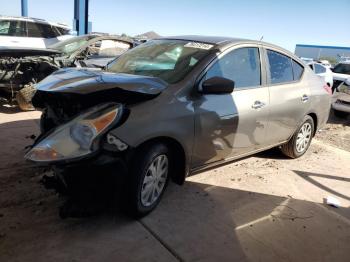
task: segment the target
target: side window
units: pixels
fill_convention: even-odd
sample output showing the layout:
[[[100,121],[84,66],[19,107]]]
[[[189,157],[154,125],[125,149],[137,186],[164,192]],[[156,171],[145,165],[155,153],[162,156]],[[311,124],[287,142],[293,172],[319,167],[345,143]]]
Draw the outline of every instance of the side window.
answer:
[[[7,36],[18,36],[16,37],[26,36],[26,33],[25,22],[21,21],[13,20],[0,20],[0,35]]]
[[[27,22],[27,25],[28,37],[43,37],[41,33],[41,31],[38,26],[38,24],[31,22]]]
[[[57,37],[51,26],[52,25],[46,24],[42,24],[38,23],[37,25],[39,30],[40,30],[42,37],[47,38],[53,38]]]
[[[235,88],[257,87],[261,85],[261,74],[259,52],[258,48],[241,48],[232,51],[221,58],[209,69],[206,75],[206,79],[208,79],[217,76],[226,78],[235,81]]]
[[[295,81],[300,80],[300,79],[302,75],[304,70],[303,66],[296,62],[297,61],[292,60],[293,72],[293,76]]]
[[[55,27],[55,31],[56,29],[58,31],[60,35],[68,35],[70,33],[69,30],[70,29],[67,29],[59,27]]]
[[[326,68],[318,64],[315,64],[315,72],[316,74],[325,73],[326,72]]]
[[[5,36],[9,36],[10,28],[10,21],[8,20],[0,20],[0,35]]]
[[[287,56],[281,54],[277,52],[269,50],[267,50],[267,54],[269,63],[270,79],[272,84],[282,83],[289,82],[293,81],[293,72],[292,67],[291,60],[292,59]]]

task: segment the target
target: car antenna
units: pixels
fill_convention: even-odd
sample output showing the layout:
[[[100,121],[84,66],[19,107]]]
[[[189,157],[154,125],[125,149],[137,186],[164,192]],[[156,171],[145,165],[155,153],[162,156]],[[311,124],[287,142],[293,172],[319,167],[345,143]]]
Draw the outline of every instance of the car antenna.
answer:
[[[261,42],[263,40],[264,36],[262,35],[259,41]]]

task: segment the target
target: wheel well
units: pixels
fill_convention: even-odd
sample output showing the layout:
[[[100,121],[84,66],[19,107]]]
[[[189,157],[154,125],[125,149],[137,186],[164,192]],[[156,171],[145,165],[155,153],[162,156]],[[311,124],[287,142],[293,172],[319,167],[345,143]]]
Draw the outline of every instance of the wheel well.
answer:
[[[315,135],[317,130],[317,126],[318,122],[317,121],[317,117],[315,113],[311,113],[307,114],[311,117],[312,117],[312,118],[314,122],[314,132],[313,137]]]
[[[184,183],[186,175],[186,157],[185,152],[181,144],[176,140],[172,138],[168,137],[157,137],[146,141],[139,145],[135,150],[139,150],[148,147],[153,144],[160,143],[162,143],[166,145],[169,149],[171,153],[171,156],[174,162],[173,167],[173,172],[171,172],[171,177],[174,182],[180,185]]]

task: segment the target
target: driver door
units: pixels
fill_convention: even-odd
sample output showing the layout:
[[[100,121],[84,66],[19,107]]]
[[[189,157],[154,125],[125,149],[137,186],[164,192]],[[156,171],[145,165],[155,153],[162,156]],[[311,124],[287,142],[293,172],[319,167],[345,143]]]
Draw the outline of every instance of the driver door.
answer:
[[[235,88],[233,92],[229,94],[203,94],[194,102],[195,118],[195,139],[194,152],[192,162],[192,169],[215,162],[230,159],[258,149],[265,145],[265,134],[268,121],[269,94],[268,88],[262,85],[261,57],[258,47],[249,46],[235,49],[225,54],[209,67],[202,81],[215,77],[223,77],[235,81]]]

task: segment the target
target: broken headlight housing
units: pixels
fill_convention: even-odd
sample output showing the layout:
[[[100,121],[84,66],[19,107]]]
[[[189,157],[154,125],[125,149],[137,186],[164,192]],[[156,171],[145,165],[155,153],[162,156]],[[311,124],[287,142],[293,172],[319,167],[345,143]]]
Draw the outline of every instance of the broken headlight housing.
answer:
[[[98,138],[118,122],[122,113],[122,108],[120,104],[106,104],[94,107],[65,124],[57,128],[51,133],[31,149],[25,156],[26,159],[37,162],[51,162],[65,160],[70,160],[88,155],[94,152],[98,149]]]

